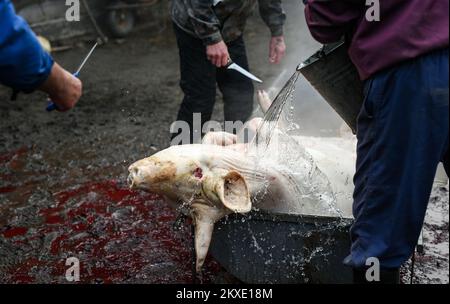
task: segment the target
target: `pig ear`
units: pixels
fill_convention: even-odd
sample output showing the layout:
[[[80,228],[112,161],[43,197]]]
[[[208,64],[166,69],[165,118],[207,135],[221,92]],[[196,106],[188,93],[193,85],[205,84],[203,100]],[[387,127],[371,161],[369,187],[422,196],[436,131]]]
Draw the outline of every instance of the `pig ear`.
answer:
[[[252,206],[251,203],[250,194],[248,186],[243,176],[239,172],[235,171],[230,171],[222,178],[216,188],[217,195],[225,207],[229,209],[234,212],[241,213],[246,213],[250,211]]]

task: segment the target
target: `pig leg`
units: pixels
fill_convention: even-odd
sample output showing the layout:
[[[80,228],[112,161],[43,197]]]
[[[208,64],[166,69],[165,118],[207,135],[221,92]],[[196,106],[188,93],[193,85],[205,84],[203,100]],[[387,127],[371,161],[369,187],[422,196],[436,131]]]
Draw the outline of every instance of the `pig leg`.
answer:
[[[263,90],[258,90],[257,95],[257,99],[263,113],[266,114],[272,103],[269,96],[267,92]]]
[[[196,271],[200,272],[206,258],[211,241],[215,222],[226,215],[230,213],[230,212],[223,209],[219,209],[214,207],[204,205],[204,203],[200,202],[194,202],[192,205],[192,210],[191,215],[194,221],[195,229],[195,240],[196,262]]]

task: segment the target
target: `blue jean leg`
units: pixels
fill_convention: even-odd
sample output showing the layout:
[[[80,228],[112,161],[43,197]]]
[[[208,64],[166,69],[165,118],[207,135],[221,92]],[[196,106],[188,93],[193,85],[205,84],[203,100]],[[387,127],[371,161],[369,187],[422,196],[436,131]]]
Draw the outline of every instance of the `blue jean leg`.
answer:
[[[410,257],[417,242],[423,222],[438,163],[448,157],[449,129],[448,49],[433,52],[382,72],[369,79],[366,85],[366,99],[358,120],[358,140],[356,173],[354,179],[355,186],[353,211],[355,222],[351,230],[352,245],[350,254],[343,263],[356,268],[364,267],[368,257],[378,257],[383,268],[398,268]]]

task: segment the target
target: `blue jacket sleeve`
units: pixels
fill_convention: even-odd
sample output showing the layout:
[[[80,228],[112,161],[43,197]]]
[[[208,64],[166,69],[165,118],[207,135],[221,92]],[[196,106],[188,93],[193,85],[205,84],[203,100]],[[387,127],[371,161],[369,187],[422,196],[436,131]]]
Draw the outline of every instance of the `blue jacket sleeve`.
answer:
[[[25,21],[15,13],[13,6],[9,0],[0,0],[0,83],[1,83],[14,89],[23,91],[30,92],[38,88],[48,77],[51,71],[53,64],[53,60],[49,54],[45,52],[39,43],[36,36]]]

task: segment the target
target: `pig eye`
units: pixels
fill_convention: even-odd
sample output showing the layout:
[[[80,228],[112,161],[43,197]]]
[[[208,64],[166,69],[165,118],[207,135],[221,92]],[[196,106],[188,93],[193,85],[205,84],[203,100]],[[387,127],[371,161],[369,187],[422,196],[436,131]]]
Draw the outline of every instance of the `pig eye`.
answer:
[[[193,173],[196,178],[201,179],[203,176],[203,172],[201,168],[196,168]]]

